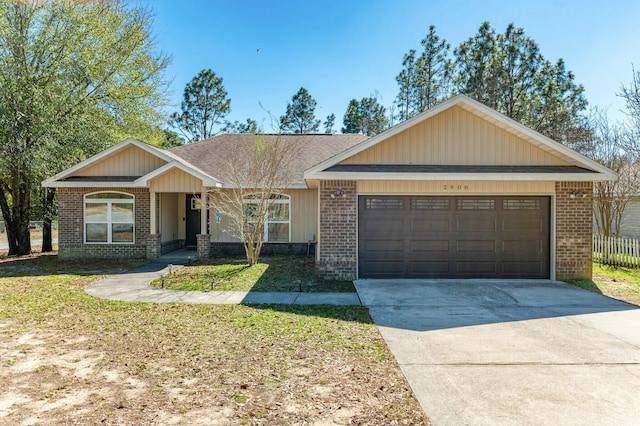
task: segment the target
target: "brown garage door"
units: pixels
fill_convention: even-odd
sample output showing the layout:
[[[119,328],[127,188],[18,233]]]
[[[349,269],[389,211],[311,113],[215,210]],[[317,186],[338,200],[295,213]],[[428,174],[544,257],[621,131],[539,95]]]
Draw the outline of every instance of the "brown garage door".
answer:
[[[549,197],[504,196],[500,197],[428,197],[406,196],[359,196],[359,276],[365,278],[415,278],[422,277],[445,278],[549,278]]]

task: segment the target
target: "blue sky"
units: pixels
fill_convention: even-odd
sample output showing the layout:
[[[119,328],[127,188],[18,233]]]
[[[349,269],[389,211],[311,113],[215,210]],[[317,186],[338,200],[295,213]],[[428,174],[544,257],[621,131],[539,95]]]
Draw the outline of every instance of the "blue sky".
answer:
[[[621,84],[628,84],[631,79],[633,63],[640,69],[640,1],[576,1],[550,0],[528,1],[440,1],[370,0],[366,1],[334,0],[261,1],[229,0],[141,0],[155,10],[154,30],[159,47],[174,58],[166,74],[171,81],[171,98],[175,104],[171,111],[178,110],[185,84],[202,69],[211,68],[221,77],[232,101],[229,119],[242,121],[252,118],[262,122],[265,131],[270,131],[269,114],[276,119],[283,114],[293,94],[301,87],[306,87],[319,104],[315,115],[321,119],[334,112],[339,126],[350,98],[361,98],[377,92],[384,106],[393,104],[397,91],[395,76],[400,72],[402,56],[412,48],[418,48],[430,25],[435,25],[438,34],[454,47],[475,34],[483,21],[487,21],[501,33],[511,21],[539,44],[542,54],[552,62],[563,57],[568,70],[574,71],[576,82],[583,85],[590,104],[609,109],[611,117],[622,118],[623,102],[616,96]]]

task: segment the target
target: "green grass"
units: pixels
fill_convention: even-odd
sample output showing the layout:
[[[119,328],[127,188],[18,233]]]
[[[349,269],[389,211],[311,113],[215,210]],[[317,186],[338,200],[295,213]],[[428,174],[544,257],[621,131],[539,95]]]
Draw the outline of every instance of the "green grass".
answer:
[[[594,263],[592,280],[568,280],[569,283],[591,291],[601,293],[610,297],[640,306],[640,269],[605,265]]]
[[[356,292],[352,281],[325,281],[320,279],[317,274],[314,259],[309,257],[299,256],[274,256],[262,258],[259,264],[249,266],[243,259],[214,259],[206,261],[200,261],[193,265],[184,267],[164,277],[164,282],[159,278],[150,284],[154,287],[162,287],[174,290],[219,291],[253,291],[262,292],[266,291],[285,292]]]
[[[189,424],[196,421],[213,424],[429,424],[365,307],[278,305],[220,305],[132,303],[104,300],[88,296],[83,288],[103,276],[132,268],[137,262],[86,261],[80,262],[58,261],[54,255],[23,260],[10,258],[0,264],[0,343],[0,380],[31,401],[12,406],[3,420],[8,424],[20,424],[32,418],[42,401],[61,406],[38,414],[38,421],[49,424],[138,424],[161,423]],[[62,403],[69,395],[84,395],[77,405]],[[42,363],[41,368],[29,369],[30,362]],[[26,344],[27,336],[38,343]]]

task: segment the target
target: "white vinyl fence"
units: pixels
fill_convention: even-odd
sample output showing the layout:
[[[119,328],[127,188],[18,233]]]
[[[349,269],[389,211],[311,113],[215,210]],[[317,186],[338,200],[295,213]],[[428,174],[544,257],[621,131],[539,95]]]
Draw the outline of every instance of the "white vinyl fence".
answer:
[[[606,237],[594,234],[593,239],[593,260],[599,263],[631,267],[640,267],[640,239],[624,238]]]

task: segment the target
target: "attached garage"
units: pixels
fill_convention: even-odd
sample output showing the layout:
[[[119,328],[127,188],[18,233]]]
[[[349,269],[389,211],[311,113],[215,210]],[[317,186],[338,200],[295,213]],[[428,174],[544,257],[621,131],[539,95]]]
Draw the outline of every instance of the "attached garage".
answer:
[[[359,277],[367,278],[550,278],[550,197],[506,196],[426,197],[422,196],[359,196],[358,211],[358,255]]]
[[[617,176],[609,169],[464,95],[458,95],[330,158],[305,172],[305,180],[310,187],[317,187],[319,208],[317,261],[324,278],[348,279],[367,278],[457,278],[542,279],[590,278],[592,267],[592,208],[593,182],[612,180]]]

